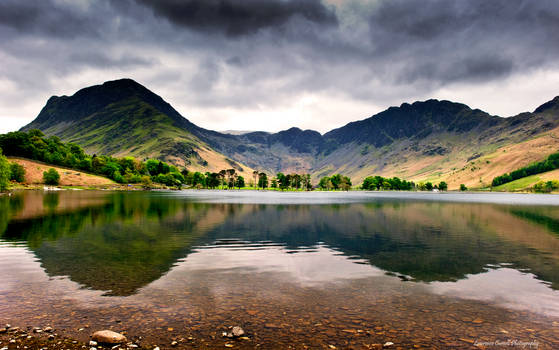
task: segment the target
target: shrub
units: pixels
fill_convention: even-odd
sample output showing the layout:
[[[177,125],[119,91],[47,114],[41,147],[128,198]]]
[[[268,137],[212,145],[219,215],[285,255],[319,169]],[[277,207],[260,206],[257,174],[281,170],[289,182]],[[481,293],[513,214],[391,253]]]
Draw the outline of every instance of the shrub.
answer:
[[[467,191],[468,189],[465,184],[460,184],[460,191]]]
[[[113,174],[112,177],[114,181],[121,184],[125,182],[125,180],[124,176],[121,175],[120,171],[116,170]]]
[[[0,150],[0,191],[4,191],[7,190],[10,177],[10,167],[6,157],[4,157]]]
[[[58,185],[60,180],[60,176],[58,172],[53,168],[48,169],[50,170],[44,172],[43,175],[43,180],[45,184],[52,185]]]
[[[12,180],[21,183],[25,181],[25,168],[21,165],[17,163],[11,163],[10,166],[10,180]]]
[[[150,177],[151,176],[145,175],[141,177],[141,181],[142,185],[144,188],[148,189],[152,187],[152,181]]]
[[[541,181],[537,183],[533,186],[533,190],[536,192],[545,193],[549,193],[555,190],[559,189],[559,181],[555,180],[551,181],[546,181],[548,182]]]

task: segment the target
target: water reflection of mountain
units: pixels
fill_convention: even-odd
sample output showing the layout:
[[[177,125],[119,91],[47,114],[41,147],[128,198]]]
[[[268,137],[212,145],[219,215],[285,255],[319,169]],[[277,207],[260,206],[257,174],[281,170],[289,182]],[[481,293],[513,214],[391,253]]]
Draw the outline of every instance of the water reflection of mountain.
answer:
[[[547,224],[535,223],[533,215],[517,213],[528,208],[514,207],[515,212],[502,205],[381,201],[367,204],[312,205],[280,205],[197,203],[150,193],[110,193],[88,192],[77,194],[22,195],[0,198],[0,232],[5,240],[26,241],[49,276],[65,276],[89,288],[106,291],[108,295],[130,295],[168,272],[178,260],[188,255],[194,246],[208,244],[220,239],[235,238],[247,241],[269,241],[285,244],[291,250],[323,243],[348,255],[357,256],[386,271],[420,281],[453,281],[485,271],[490,264],[511,263],[518,269],[528,269],[542,280],[552,282],[555,289],[559,286],[559,239],[548,231]],[[539,210],[549,217],[555,216],[556,208]]]
[[[509,207],[500,205],[450,203],[392,202],[361,204],[307,206],[294,205],[274,206],[252,205],[252,212],[243,216],[228,217],[225,223],[209,233],[211,239],[230,237],[232,232],[238,237],[245,240],[266,240],[285,243],[292,248],[311,245],[322,242],[347,254],[366,259],[373,265],[386,271],[420,281],[453,281],[464,278],[468,274],[477,274],[487,270],[487,266],[508,263],[521,270],[529,270],[544,281],[552,282],[555,289],[559,288],[559,240],[544,229],[510,214]]]
[[[163,199],[140,194],[114,193],[103,195],[103,201],[97,201],[93,206],[79,206],[73,211],[48,211],[27,218],[21,210],[11,212],[13,219],[5,221],[3,239],[18,241],[25,240],[30,248],[40,260],[42,266],[49,276],[67,276],[72,280],[94,290],[108,291],[106,295],[129,295],[165,274],[181,258],[188,254],[193,242],[203,231],[200,225],[211,227],[212,220],[207,220],[207,217],[216,218],[223,217],[222,213],[209,206]],[[17,201],[37,201],[36,197],[26,197],[22,195],[15,197]],[[8,201],[3,201],[4,208],[10,205]]]

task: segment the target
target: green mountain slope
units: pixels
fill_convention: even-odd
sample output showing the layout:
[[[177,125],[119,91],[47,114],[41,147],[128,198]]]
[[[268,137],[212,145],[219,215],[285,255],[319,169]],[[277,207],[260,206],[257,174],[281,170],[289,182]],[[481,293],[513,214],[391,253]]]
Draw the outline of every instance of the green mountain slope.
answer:
[[[89,153],[97,153],[118,156],[130,155],[140,159],[155,158],[167,161],[194,170],[208,170],[213,171],[233,167],[242,172],[249,173],[251,169],[231,160],[215,151],[192,133],[197,127],[182,116],[160,97],[156,95],[141,85],[129,79],[106,82],[102,85],[82,89],[72,96],[52,97],[34,121],[23,128],[23,130],[40,129],[46,134],[59,136],[63,140],[79,144]]]
[[[280,172],[307,172],[312,174],[316,184],[318,177],[340,172],[352,177],[354,185],[369,175],[396,176],[417,181],[447,181],[452,189],[464,183],[470,187],[485,187],[496,176],[541,159],[559,149],[559,97],[542,105],[532,113],[524,113],[508,118],[493,116],[463,104],[446,101],[431,100],[393,107],[366,119],[353,122],[322,135],[316,131],[293,128],[276,133],[252,132],[236,135],[221,133],[196,126],[182,116],[160,97],[132,80],[124,79],[82,89],[72,96],[52,97],[36,119],[23,129],[39,128],[48,135],[57,135],[64,140],[81,144],[87,151],[121,156],[130,155],[140,158],[154,157],[194,170],[217,170],[234,167],[248,175],[253,169],[273,174]]]

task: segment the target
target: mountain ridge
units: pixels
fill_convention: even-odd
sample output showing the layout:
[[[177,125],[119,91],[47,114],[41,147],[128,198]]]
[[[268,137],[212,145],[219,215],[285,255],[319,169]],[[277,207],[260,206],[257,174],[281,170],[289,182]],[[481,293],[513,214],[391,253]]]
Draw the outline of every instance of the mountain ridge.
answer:
[[[371,174],[398,176],[417,180],[447,179],[452,183],[457,170],[474,161],[500,159],[497,150],[529,141],[546,134],[559,127],[559,97],[540,105],[533,113],[527,112],[507,118],[492,115],[461,103],[432,99],[394,106],[364,119],[351,122],[322,134],[314,130],[304,130],[294,127],[274,133],[255,131],[237,135],[222,133],[197,126],[184,117],[162,98],[132,79],[122,79],[82,89],[71,96],[51,97],[36,119],[21,130],[37,128],[49,135],[56,135],[67,141],[76,142],[90,152],[158,158],[194,170],[203,170],[233,167],[249,172],[254,169],[274,174],[278,172],[307,172],[317,177],[343,171],[359,180]],[[544,146],[556,146],[550,136]],[[473,166],[487,168],[486,163]],[[489,181],[480,178],[480,183]]]

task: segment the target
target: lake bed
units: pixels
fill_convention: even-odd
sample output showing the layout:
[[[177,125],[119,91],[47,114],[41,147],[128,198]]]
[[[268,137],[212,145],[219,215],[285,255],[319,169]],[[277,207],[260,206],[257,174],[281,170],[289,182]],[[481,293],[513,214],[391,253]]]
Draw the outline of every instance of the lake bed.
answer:
[[[222,348],[227,344],[236,348],[374,348],[391,341],[395,348],[466,348],[508,340],[537,344],[539,349],[553,348],[559,341],[559,198],[549,195],[365,192],[284,193],[251,191],[197,191],[141,192],[63,191],[54,193],[24,191],[0,199],[0,321],[21,327],[50,326],[69,337],[86,343],[94,330],[109,329],[124,333],[139,346],[170,348],[173,341],[186,348]],[[221,335],[233,326],[242,326],[248,339],[231,340]]]

